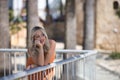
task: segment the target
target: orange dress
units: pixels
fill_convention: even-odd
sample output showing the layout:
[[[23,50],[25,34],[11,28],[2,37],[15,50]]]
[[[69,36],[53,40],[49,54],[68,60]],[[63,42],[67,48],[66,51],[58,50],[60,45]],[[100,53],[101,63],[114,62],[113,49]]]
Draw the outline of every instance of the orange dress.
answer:
[[[28,76],[28,80],[52,80],[52,78],[54,75],[54,68],[49,68],[51,69],[48,69],[45,71],[44,72],[42,71]],[[26,64],[27,67],[33,64],[34,66],[34,63],[32,57],[28,57],[27,62],[27,66]],[[54,60],[55,58],[55,53],[54,53],[51,58],[50,61],[51,64]]]

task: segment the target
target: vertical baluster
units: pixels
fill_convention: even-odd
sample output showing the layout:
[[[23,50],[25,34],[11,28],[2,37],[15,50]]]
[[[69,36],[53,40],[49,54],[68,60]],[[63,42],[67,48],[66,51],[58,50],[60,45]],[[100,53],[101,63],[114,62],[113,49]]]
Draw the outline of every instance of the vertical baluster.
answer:
[[[82,71],[81,73],[82,69],[82,62],[81,64],[82,60],[80,59],[79,59],[76,64],[77,64],[77,69],[78,67],[79,71],[77,74],[80,79],[82,73]],[[77,71],[76,70],[76,72],[77,72]]]
[[[73,78],[72,79],[76,80],[76,69],[77,67],[76,62],[78,61],[74,61],[73,64],[73,66],[74,72],[72,72],[73,74]],[[74,56],[77,56],[77,54],[74,54]]]
[[[6,63],[5,60],[6,62],[5,58],[6,60],[5,56],[6,56],[4,52],[4,76],[6,76]]]
[[[36,80],[36,76],[35,78],[36,73],[34,73],[33,76],[33,80]]]
[[[60,73],[59,66],[56,66],[57,68],[57,79],[59,79],[60,75],[60,74],[59,71]]]
[[[91,80],[91,66],[92,68],[91,63],[91,59],[89,55],[87,58],[86,56],[86,67],[85,65],[86,69],[86,78],[90,80]]]
[[[20,71],[23,71],[23,61],[21,61],[25,59],[23,59],[23,55],[21,51],[19,56],[20,66]]]
[[[24,63],[22,65],[22,72],[25,68],[26,63],[25,65],[26,61],[25,53],[22,53],[22,58],[20,58],[24,60]]]
[[[83,58],[83,77],[85,79],[85,57]],[[85,55],[84,55],[85,56]]]
[[[36,77],[37,79],[35,80],[40,80],[38,78],[38,74],[39,72],[36,73]]]
[[[90,59],[91,61],[90,56],[86,56],[88,57],[85,57],[85,79],[90,79],[91,77],[91,70],[90,70],[92,66],[89,67],[89,63],[91,62]]]
[[[61,76],[62,79],[61,80],[65,79],[64,78],[63,73],[63,65],[61,65],[61,74],[62,78]],[[61,60],[63,60],[63,54],[61,54]]]
[[[21,53],[19,52],[17,52],[17,55],[16,62],[17,60],[18,70],[16,70],[20,72],[22,70],[21,67],[21,61],[22,63],[21,57]]]
[[[74,70],[74,74],[75,72],[74,76],[74,80],[78,80],[79,79],[81,74],[80,69],[81,68],[80,65],[81,67],[79,60],[78,60],[74,62],[74,67],[75,65]]]
[[[57,80],[57,76],[58,72],[57,67],[55,67],[55,72],[56,72],[55,76],[55,80]]]
[[[67,80],[69,80],[69,75],[70,71],[69,73],[70,65],[70,63],[68,63],[67,66],[66,70],[67,68]]]
[[[27,80],[26,76],[22,77],[22,80]],[[20,80],[21,80],[21,79]]]
[[[60,66],[57,66],[58,70],[58,80],[60,77]]]
[[[10,54],[12,53],[8,53],[8,57],[9,63],[9,76],[11,73],[11,58]]]
[[[91,61],[90,59],[91,72],[91,76],[90,79],[93,80],[95,79],[93,78],[94,72],[94,67],[93,56],[90,56]]]
[[[78,69],[79,69],[79,74],[78,72],[79,76],[79,79],[82,75],[81,76],[82,72],[82,59],[78,60],[79,65],[78,63],[77,65]]]
[[[52,79],[53,80],[55,80],[56,73],[55,66],[54,69],[54,75]]]
[[[89,64],[90,60],[89,62],[90,58],[88,55],[85,59],[86,63],[85,61],[85,70],[86,68],[85,74],[85,78],[91,80],[90,78],[91,70],[90,71],[91,67],[91,65],[89,68]]]
[[[29,80],[32,80],[32,73],[29,78],[31,79]]]
[[[14,68],[15,74],[17,72],[17,68],[16,59],[16,53],[14,53]]]
[[[89,56],[89,67],[90,65],[89,70],[89,79],[92,80],[93,71],[92,68],[93,67],[92,62],[92,58],[93,57]]]
[[[52,80],[54,80],[54,78],[55,74],[52,78]]]
[[[27,64],[26,60],[27,56],[26,58],[27,54],[25,53],[24,53],[25,62],[24,65],[23,69],[24,68],[25,70],[26,66],[26,62]]]
[[[23,61],[25,60],[23,59],[24,57],[22,52],[19,52],[19,58],[18,58],[20,63],[19,64],[20,64],[20,71],[23,71]],[[23,61],[22,60],[23,60]]]
[[[28,80],[26,75],[24,79],[24,80]]]
[[[93,73],[92,80],[96,80],[96,55],[93,55],[92,58],[92,62],[93,68],[92,66]]]
[[[61,65],[59,66],[60,70],[60,79],[62,79],[62,75],[61,74],[62,70]]]
[[[93,68],[92,70],[93,67],[92,62],[93,64],[92,57],[93,56],[89,56],[90,60],[89,62],[90,64],[90,69],[89,67],[90,71],[90,75],[89,79],[92,80],[93,78],[92,79],[93,75]]]
[[[60,65],[60,74],[61,78],[59,79],[63,80],[63,76],[62,73],[63,75],[62,70],[62,65]]]
[[[75,61],[71,63],[72,65],[72,80],[74,79],[75,75],[75,62],[77,61]]]

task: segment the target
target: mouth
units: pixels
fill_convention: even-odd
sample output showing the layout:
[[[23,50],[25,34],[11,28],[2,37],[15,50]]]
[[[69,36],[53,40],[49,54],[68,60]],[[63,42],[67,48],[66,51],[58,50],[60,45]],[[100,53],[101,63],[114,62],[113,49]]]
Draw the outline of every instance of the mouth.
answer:
[[[40,40],[40,43],[43,43],[43,40]]]

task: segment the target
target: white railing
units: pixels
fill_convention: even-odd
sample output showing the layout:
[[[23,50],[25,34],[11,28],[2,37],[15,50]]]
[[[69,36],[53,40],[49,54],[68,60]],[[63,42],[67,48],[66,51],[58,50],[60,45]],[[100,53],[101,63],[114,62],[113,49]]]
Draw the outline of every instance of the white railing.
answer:
[[[28,70],[25,69],[26,61],[26,55],[27,49],[0,49],[0,55],[2,54],[4,58],[3,61],[4,76],[2,77],[0,77],[0,80],[13,80],[18,79],[26,80],[28,75],[32,75],[36,73],[37,73],[38,76],[38,72],[43,71],[47,69],[52,68],[54,67],[55,71],[55,74],[53,79],[51,80],[84,80],[95,80],[95,64],[97,51],[85,50],[56,50],[57,56],[55,62],[49,65]],[[34,79],[37,80],[39,79]],[[30,79],[32,80],[32,78]],[[6,60],[7,59],[9,60]]]

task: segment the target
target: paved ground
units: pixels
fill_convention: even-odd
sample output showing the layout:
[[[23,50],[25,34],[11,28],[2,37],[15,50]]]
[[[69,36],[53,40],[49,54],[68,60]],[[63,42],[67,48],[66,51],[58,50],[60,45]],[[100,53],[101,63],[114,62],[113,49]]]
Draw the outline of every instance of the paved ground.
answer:
[[[99,56],[97,58],[97,64],[103,68],[111,72],[116,75],[119,75],[120,77],[120,59],[116,60],[110,59],[107,54],[98,54]]]
[[[97,65],[96,72],[96,80],[120,80],[120,77],[116,75],[115,75],[108,71],[98,66]]]

